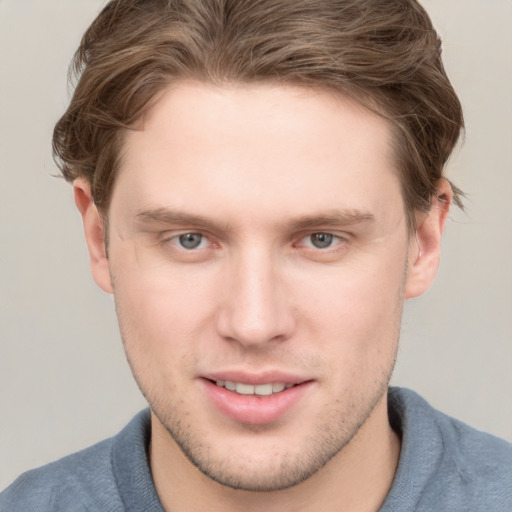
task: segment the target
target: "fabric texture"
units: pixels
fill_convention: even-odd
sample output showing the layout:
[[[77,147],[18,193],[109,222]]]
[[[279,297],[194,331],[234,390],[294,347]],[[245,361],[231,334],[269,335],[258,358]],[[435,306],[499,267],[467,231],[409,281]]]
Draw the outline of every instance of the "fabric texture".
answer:
[[[441,511],[494,512],[512,512],[512,445],[503,440],[476,430],[435,410],[417,394],[407,389],[391,388],[389,392],[389,415],[392,426],[402,436],[402,446],[398,469],[391,489],[379,512],[437,512]],[[147,458],[150,433],[150,413],[146,410],[138,414],[119,434],[94,446],[22,475],[0,495],[0,512],[164,512],[153,484]]]

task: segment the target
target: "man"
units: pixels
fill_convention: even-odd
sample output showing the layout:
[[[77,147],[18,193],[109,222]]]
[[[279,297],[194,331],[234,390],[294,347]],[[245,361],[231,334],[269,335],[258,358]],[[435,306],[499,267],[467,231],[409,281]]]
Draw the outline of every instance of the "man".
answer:
[[[21,477],[0,498],[0,510],[509,510],[512,506],[512,450],[509,444],[478,432],[432,409],[413,392],[387,388],[396,356],[403,301],[427,291],[437,271],[441,238],[449,205],[461,195],[443,176],[443,168],[463,127],[461,107],[441,65],[439,41],[424,10],[413,0],[162,1],[111,1],[85,34],[75,60],[80,77],[71,105],[55,128],[54,149],[65,177],[74,184],[75,201],[82,216],[94,279],[103,290],[114,294],[121,333],[129,364],[152,412],[142,412],[117,437]]]

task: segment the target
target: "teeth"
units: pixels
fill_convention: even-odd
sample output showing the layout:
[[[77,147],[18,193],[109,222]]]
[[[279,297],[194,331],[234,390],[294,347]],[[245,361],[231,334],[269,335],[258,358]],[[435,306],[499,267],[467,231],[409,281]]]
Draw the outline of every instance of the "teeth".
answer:
[[[274,393],[278,393],[286,389],[293,387],[293,384],[276,383],[271,383],[256,385],[241,383],[237,383],[230,381],[217,380],[216,382],[217,386],[225,388],[230,391],[234,391],[239,394],[248,395],[269,396]]]
[[[250,395],[254,394],[255,390],[255,386],[247,384],[237,383],[236,384],[236,392],[240,394],[249,395]]]
[[[264,396],[268,396],[272,395],[273,391],[273,384],[265,384],[261,385],[258,385],[254,386],[254,393],[257,395]]]
[[[231,391],[235,391],[236,389],[236,385],[235,383],[230,381],[226,381],[225,384],[225,388]]]

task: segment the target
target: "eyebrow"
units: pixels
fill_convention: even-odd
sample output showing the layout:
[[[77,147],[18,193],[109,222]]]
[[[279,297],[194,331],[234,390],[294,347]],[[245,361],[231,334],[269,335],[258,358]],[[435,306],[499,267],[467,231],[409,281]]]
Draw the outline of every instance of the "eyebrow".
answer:
[[[145,223],[159,223],[171,225],[190,226],[197,228],[214,231],[220,229],[224,231],[230,230],[226,224],[223,228],[217,223],[201,215],[190,214],[162,207],[158,208],[143,210],[137,212],[135,216],[136,220]]]
[[[372,223],[375,221],[375,217],[372,213],[350,208],[349,210],[330,210],[317,215],[299,217],[291,220],[289,224],[292,230],[300,230],[309,229],[317,227],[330,226],[346,226],[363,223]]]
[[[289,230],[294,231],[333,226],[348,226],[363,223],[374,223],[375,217],[372,213],[354,209],[348,209],[346,210],[329,210],[318,214],[301,216],[289,220],[285,224]],[[138,211],[135,215],[135,218],[142,223],[158,223],[171,225],[192,226],[195,228],[213,231],[220,230],[226,232],[231,230],[229,224],[221,225],[204,216],[186,213],[162,207]]]

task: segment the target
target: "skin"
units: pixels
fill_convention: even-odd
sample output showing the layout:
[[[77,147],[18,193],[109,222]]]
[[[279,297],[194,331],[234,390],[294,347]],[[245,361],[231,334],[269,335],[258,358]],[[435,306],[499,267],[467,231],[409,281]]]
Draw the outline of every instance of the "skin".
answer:
[[[164,91],[127,135],[109,212],[108,257],[104,246],[104,226],[92,200],[88,182],[75,181],[75,201],[83,217],[94,279],[103,290],[114,294],[122,338],[132,371],[152,410],[151,470],[160,499],[167,510],[378,510],[389,490],[398,462],[400,441],[388,424],[386,393],[396,354],[404,299],[422,294],[433,281],[439,261],[440,242],[451,194],[448,182],[441,180],[429,214],[418,215],[417,233],[408,231],[396,165],[391,150],[391,130],[386,121],[348,98],[319,90],[269,84],[214,86],[196,82],[181,82]],[[205,389],[205,378],[220,372],[237,372],[241,379],[281,372],[307,382],[298,400],[274,421],[253,424],[228,417],[214,405]],[[197,233],[198,248],[185,249],[181,235]],[[333,236],[330,245],[318,247],[318,232]]]

